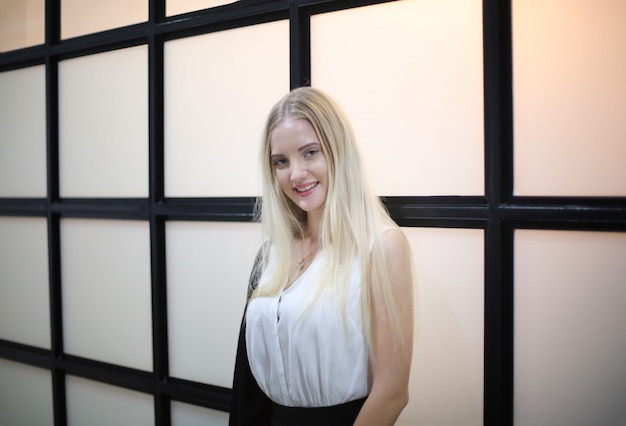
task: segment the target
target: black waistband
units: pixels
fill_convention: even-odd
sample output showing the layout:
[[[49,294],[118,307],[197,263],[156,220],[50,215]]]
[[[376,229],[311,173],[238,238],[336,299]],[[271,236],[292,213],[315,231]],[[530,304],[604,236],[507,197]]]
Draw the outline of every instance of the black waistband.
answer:
[[[272,426],[352,426],[366,398],[364,398],[337,405],[324,407],[288,407],[273,403],[272,418]]]

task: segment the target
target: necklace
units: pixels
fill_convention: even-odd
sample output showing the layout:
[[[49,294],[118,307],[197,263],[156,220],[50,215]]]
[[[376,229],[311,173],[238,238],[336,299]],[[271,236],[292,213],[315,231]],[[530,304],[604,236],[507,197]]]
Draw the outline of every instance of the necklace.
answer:
[[[296,264],[296,269],[298,272],[302,270],[303,269],[305,264],[305,260],[310,256],[316,251],[317,251],[318,247],[316,247],[300,259]],[[304,241],[302,244],[302,245],[304,249]]]

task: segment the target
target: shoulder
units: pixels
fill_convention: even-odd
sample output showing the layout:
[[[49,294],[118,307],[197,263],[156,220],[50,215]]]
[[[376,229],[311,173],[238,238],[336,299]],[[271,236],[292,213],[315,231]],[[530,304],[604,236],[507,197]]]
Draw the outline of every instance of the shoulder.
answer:
[[[394,227],[396,228],[388,228],[383,231],[380,236],[380,248],[385,258],[392,261],[395,259],[403,259],[410,255],[410,245],[406,236],[400,228]]]

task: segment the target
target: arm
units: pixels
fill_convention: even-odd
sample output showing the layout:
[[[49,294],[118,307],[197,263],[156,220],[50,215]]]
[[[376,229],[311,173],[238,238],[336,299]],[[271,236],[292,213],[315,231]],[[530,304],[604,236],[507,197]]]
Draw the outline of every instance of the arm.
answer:
[[[400,230],[393,229],[385,232],[382,238],[383,257],[392,287],[391,291],[397,307],[398,319],[402,326],[400,339],[396,338],[396,332],[382,295],[379,271],[372,270],[371,287],[371,300],[372,354],[370,364],[372,383],[371,391],[355,422],[355,426],[373,425],[378,426],[393,425],[408,402],[408,389],[413,343],[413,274],[410,247],[406,238]]]

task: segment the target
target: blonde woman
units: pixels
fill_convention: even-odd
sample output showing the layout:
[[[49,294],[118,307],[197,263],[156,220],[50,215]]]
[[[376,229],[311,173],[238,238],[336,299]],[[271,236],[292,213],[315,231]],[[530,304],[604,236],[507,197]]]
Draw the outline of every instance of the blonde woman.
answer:
[[[239,342],[233,386],[230,425],[312,426],[317,425],[393,425],[408,401],[408,384],[413,342],[413,279],[410,248],[404,235],[390,218],[378,199],[370,193],[365,181],[352,131],[348,122],[336,104],[320,90],[304,87],[292,91],[272,109],[267,122],[261,156],[263,195],[259,211],[267,242],[261,250],[253,269]]]

